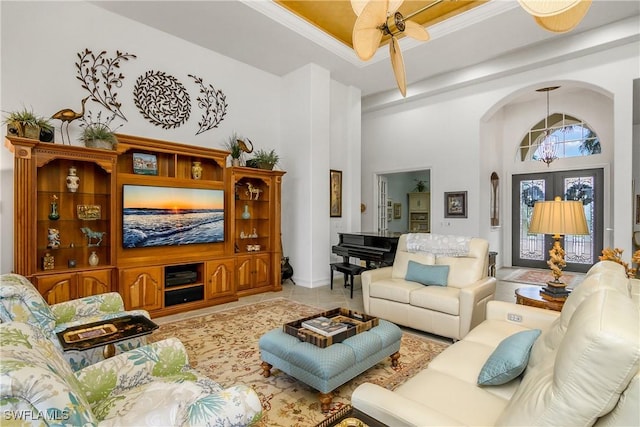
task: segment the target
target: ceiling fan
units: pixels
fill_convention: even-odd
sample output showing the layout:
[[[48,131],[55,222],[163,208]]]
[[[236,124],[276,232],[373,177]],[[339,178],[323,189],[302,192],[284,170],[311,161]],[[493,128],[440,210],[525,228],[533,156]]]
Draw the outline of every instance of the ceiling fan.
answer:
[[[413,21],[408,20],[412,17],[443,1],[444,0],[436,0],[432,3],[405,17],[398,10],[404,0],[351,0],[351,5],[357,17],[353,31],[353,47],[359,58],[365,61],[371,59],[377,50],[384,35],[390,35],[390,55],[392,66],[398,87],[403,96],[406,96],[406,78],[403,58],[397,38],[398,34],[404,34],[412,38],[422,41],[427,41],[430,37],[425,28]]]

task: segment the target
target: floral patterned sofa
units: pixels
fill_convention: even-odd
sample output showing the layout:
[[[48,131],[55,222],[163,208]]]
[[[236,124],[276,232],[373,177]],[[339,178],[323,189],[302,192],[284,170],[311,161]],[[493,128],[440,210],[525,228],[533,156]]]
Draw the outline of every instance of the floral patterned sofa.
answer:
[[[0,279],[0,322],[20,321],[38,327],[52,342],[58,349],[63,350],[57,337],[57,333],[71,327],[128,315],[142,315],[149,318],[149,313],[143,310],[125,311],[121,295],[115,292],[86,297],[56,304],[49,306],[42,296],[29,280],[23,276],[16,274],[1,274]],[[80,351],[72,350],[65,351],[63,355],[73,370],[77,370],[104,359],[103,347]],[[116,354],[139,347],[146,344],[146,337],[141,337],[122,341],[116,344]]]
[[[180,340],[172,338],[122,353],[74,372],[50,339],[34,326],[18,322],[0,323],[0,345],[2,349],[0,361],[0,409],[5,422],[17,421],[25,425],[121,426],[185,426],[198,425],[221,426],[242,426],[255,424],[261,418],[261,405],[257,393],[248,386],[238,385],[223,389],[215,382],[188,368],[187,354]]]

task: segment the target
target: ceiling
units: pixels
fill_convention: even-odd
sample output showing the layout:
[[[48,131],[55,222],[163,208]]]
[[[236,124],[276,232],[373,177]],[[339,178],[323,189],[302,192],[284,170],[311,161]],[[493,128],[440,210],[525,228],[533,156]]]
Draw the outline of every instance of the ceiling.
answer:
[[[397,88],[388,57],[388,49],[381,47],[370,61],[362,62],[351,49],[351,29],[356,18],[348,0],[292,1],[284,0],[134,1],[92,1],[97,6],[273,74],[282,76],[310,63],[314,63],[330,71],[332,79],[361,88],[363,97]],[[513,0],[470,1],[466,0],[446,0],[412,19],[424,23],[432,38],[427,42],[419,42],[406,38],[400,41],[406,67],[408,86],[416,82],[478,64],[539,45],[553,38],[567,37],[567,34],[552,34],[538,27],[530,16]],[[570,34],[575,34],[640,14],[640,1],[594,0],[586,17]],[[406,15],[428,1],[420,0],[406,0],[401,9]]]

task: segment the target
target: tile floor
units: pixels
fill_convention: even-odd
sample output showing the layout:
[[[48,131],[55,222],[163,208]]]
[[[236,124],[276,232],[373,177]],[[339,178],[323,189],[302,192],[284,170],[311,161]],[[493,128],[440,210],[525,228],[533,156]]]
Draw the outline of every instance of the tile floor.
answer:
[[[344,287],[344,281],[340,274],[334,278],[333,290],[328,285],[311,289],[295,285],[289,280],[284,283],[282,291],[276,292],[269,292],[241,298],[237,301],[206,308],[168,316],[154,318],[155,323],[162,324],[214,312],[258,302],[278,297],[288,298],[306,304],[326,309],[330,309],[338,307],[346,307],[358,311],[363,311],[362,295],[360,277],[356,276],[353,300],[350,296],[350,289]],[[495,299],[503,301],[515,302],[515,290],[523,284],[501,280],[514,273],[514,268],[504,268],[497,271],[496,276],[498,280]]]

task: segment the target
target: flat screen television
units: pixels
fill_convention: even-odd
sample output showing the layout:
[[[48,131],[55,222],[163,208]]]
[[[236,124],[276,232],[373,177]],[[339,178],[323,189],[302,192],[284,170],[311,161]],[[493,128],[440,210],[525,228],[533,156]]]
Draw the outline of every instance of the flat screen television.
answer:
[[[122,232],[122,244],[124,248],[133,248],[182,245],[224,242],[224,190],[123,184]]]

